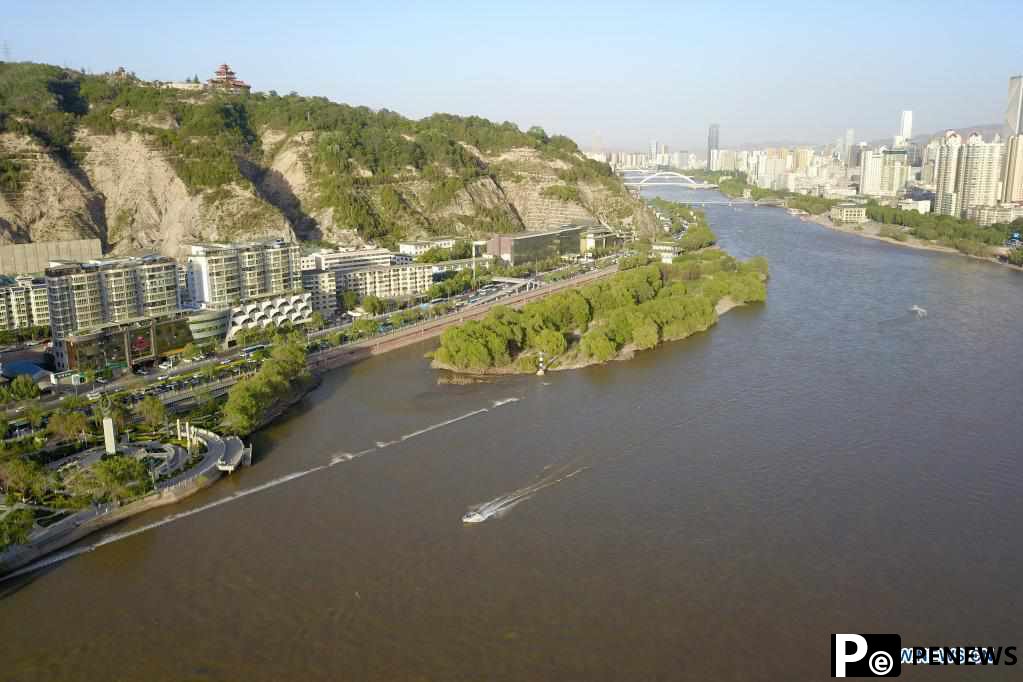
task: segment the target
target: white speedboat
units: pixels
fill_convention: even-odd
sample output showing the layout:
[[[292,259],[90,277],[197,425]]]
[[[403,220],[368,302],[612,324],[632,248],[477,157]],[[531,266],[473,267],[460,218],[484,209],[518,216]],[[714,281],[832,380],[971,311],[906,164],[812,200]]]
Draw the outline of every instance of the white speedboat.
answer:
[[[910,309],[910,311],[915,313],[919,317],[927,317],[927,310],[919,306],[914,304]]]
[[[486,520],[486,517],[481,514],[477,511],[469,511],[464,514],[462,518],[462,522],[467,524],[476,523],[480,523]]]

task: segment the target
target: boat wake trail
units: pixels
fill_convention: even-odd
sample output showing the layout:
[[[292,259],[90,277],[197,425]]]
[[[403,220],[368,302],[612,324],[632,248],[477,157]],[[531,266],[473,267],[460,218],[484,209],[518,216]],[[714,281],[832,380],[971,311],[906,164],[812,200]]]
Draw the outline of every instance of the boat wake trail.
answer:
[[[435,430],[487,412],[502,405],[518,401],[517,397],[492,402],[492,408],[482,408],[424,428],[391,441],[377,441],[374,446],[356,453],[344,452],[332,454],[328,463],[291,473],[244,490],[233,493],[225,497],[193,509],[173,514],[154,522],[126,531],[109,535],[95,542],[51,555],[32,564],[0,578],[1,582],[53,565],[95,550],[105,545],[120,541],[241,499],[356,459]]]
[[[521,503],[531,498],[543,489],[551,487],[571,478],[589,468],[589,466],[564,465],[550,471],[533,483],[488,501],[473,506],[462,517],[463,523],[480,523],[493,518],[499,518]]]

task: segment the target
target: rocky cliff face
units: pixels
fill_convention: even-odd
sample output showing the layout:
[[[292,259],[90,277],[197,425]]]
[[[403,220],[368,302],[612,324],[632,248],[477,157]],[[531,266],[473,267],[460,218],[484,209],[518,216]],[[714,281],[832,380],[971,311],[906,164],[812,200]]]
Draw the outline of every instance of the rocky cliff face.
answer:
[[[0,193],[0,244],[99,237],[106,251],[119,254],[152,251],[179,256],[182,245],[190,241],[266,238],[317,239],[348,245],[365,243],[353,225],[346,225],[320,200],[320,191],[310,175],[310,147],[316,133],[304,132],[289,137],[273,129],[261,132],[266,165],[239,160],[242,173],[252,184],[233,183],[210,190],[190,192],[163,151],[145,133],[125,132],[103,135],[81,130],[76,137],[77,164],[68,165],[27,136],[10,133],[0,134],[0,154],[17,159],[24,169],[21,187],[17,193]],[[427,180],[398,181],[364,190],[371,203],[384,213],[380,192],[387,186],[400,197],[401,207],[387,216],[399,226],[402,238],[419,238],[442,232],[482,235],[475,223],[481,214],[501,217],[506,224],[522,230],[541,230],[567,223],[611,223],[623,217],[643,227],[649,221],[635,201],[596,182],[578,182],[579,201],[568,201],[544,195],[545,188],[564,184],[557,176],[560,164],[542,159],[533,149],[518,149],[494,158],[479,157],[481,162],[498,171],[494,177],[482,177],[469,182],[441,206],[429,201],[435,183]]]
[[[0,136],[0,158],[10,159],[20,167],[20,183],[15,191],[0,192],[0,240],[1,244],[93,238],[105,239],[105,210],[103,196],[94,190],[86,176],[69,168],[59,157],[48,152],[29,136],[3,132]]]

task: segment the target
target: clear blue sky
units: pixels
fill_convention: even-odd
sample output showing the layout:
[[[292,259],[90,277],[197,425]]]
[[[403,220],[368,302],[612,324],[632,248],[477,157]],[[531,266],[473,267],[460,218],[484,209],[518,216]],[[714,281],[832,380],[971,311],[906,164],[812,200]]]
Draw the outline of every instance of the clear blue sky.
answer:
[[[893,135],[902,108],[914,109],[916,132],[1002,121],[1009,75],[1023,72],[1023,2],[810,2],[539,2],[310,2],[306,1],[132,2],[85,0],[7,0],[0,31],[13,59],[56,63],[97,72],[124,66],[143,78],[169,80],[208,75],[224,60],[257,89],[327,96],[337,101],[391,109],[416,118],[438,111],[478,115],[568,134],[585,147],[644,149],[651,138],[697,152],[705,146],[707,123],[720,122],[723,146],[774,141],[828,142],[853,126],[858,140]]]

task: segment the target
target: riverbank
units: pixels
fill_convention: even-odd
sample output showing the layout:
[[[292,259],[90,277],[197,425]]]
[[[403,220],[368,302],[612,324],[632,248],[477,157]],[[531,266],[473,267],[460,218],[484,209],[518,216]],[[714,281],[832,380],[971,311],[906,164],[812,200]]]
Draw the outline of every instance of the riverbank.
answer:
[[[825,228],[912,249],[951,254],[995,264],[1019,271],[1023,268],[1001,260],[996,257],[987,257],[963,253],[959,250],[906,234],[906,239],[902,241],[881,235],[880,232],[883,227],[897,227],[871,221],[859,224],[837,224],[833,222],[825,214],[816,216],[802,216],[804,221],[813,223]]]

